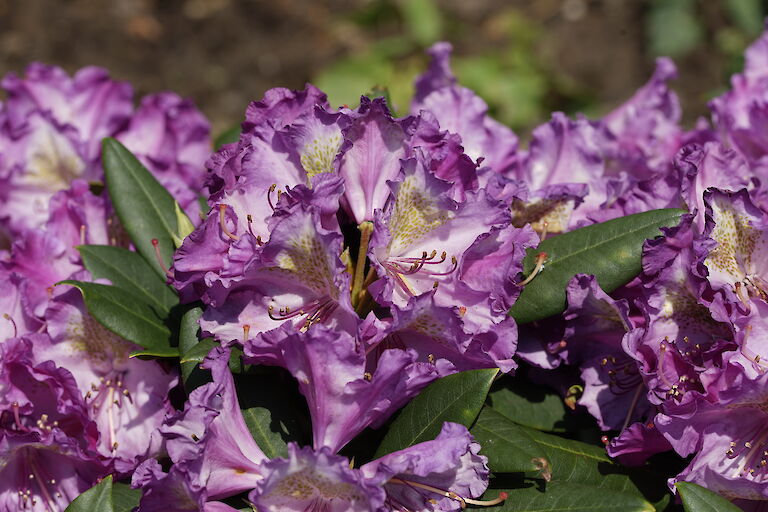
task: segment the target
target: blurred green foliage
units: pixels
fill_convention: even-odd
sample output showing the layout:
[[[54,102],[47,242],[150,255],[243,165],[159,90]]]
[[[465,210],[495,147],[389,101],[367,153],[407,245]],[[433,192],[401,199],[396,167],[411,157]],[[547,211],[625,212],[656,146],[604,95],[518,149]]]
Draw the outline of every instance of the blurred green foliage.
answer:
[[[357,105],[361,91],[387,90],[396,111],[402,115],[408,113],[414,78],[429,65],[424,50],[438,40],[448,40],[456,46],[451,65],[461,84],[474,90],[487,102],[493,115],[516,130],[523,132],[544,121],[554,109],[572,113],[579,111],[595,116],[607,109],[599,103],[598,95],[560,69],[555,59],[542,59],[542,46],[547,37],[558,37],[548,32],[550,20],[535,19],[535,5],[518,2],[501,3],[481,26],[465,20],[445,3],[437,0],[371,0],[342,15],[362,36],[350,53],[319,73],[314,82],[328,93],[332,104]],[[668,55],[680,63],[694,54],[713,47],[725,70],[720,83],[714,84],[707,96],[711,97],[727,86],[728,75],[741,69],[743,49],[762,31],[768,0],[637,0],[638,22],[645,39],[643,49],[648,67],[655,56]],[[602,3],[595,0],[547,0],[563,15],[568,8],[585,8]],[[483,37],[483,44],[472,44],[477,37]]]

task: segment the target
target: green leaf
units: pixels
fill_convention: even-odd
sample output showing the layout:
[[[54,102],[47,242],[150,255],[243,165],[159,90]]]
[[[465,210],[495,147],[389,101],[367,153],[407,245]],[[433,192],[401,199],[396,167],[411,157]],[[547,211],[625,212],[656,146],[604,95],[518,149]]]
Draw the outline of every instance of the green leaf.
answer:
[[[132,489],[129,484],[119,483],[114,483],[112,487],[112,497],[114,509],[114,512],[131,512],[134,508],[138,506],[141,496],[141,491],[138,489]]]
[[[483,369],[463,372],[447,376],[432,383],[402,409],[400,413],[390,426],[376,452],[375,458],[400,450],[418,443],[434,439],[439,433],[445,421],[460,423],[468,427],[473,423],[479,413],[491,385],[499,369]]]
[[[476,440],[481,446],[481,453],[487,456],[489,468],[495,473],[534,472],[538,471],[542,466],[536,463],[537,460],[546,461],[548,453],[530,437],[524,427],[517,425],[491,409],[486,407],[480,414],[478,420],[471,431]]]
[[[175,292],[160,279],[149,264],[137,253],[120,247],[93,245],[83,245],[78,247],[85,266],[95,278],[103,278],[108,279],[116,286],[132,293],[157,310],[159,316],[165,316],[179,301]]]
[[[639,496],[655,494],[663,487],[664,478],[643,470],[629,470],[612,462],[605,452],[604,448],[542,432],[534,429],[515,424],[489,407],[484,407],[471,431],[481,446],[481,452],[489,457],[489,466],[492,472],[497,473],[535,471],[551,479],[550,483],[564,481],[633,494]],[[545,470],[541,471],[541,461],[530,470],[530,464],[533,458],[546,460]],[[525,455],[518,455],[514,452],[519,451]]]
[[[496,498],[502,490],[508,493],[508,498],[500,505],[484,508],[488,512],[620,512],[655,512],[654,506],[640,496],[619,491],[575,483],[567,482],[549,482],[526,480],[516,483],[515,488],[500,486],[498,482],[492,480],[491,487],[482,498],[487,500]]]
[[[185,312],[180,322],[179,341],[180,364],[182,379],[185,388],[188,393],[211,380],[209,372],[202,370],[198,365],[216,344],[214,340],[209,338],[200,340],[198,335],[199,329],[198,322],[203,312],[202,307],[196,306]]]
[[[157,260],[152,240],[157,239],[159,251],[166,268],[171,261],[174,250],[174,237],[179,235],[175,210],[175,200],[144,166],[117,140],[107,137],[103,142],[102,157],[106,184],[117,215],[137,250],[162,278],[166,273]]]
[[[176,219],[178,228],[176,233],[173,238],[175,247],[177,248],[181,247],[183,241],[188,235],[194,231],[194,226],[189,218],[181,208],[178,202],[174,201]]]
[[[57,284],[68,284],[76,287],[81,291],[86,306],[90,314],[106,328],[110,331],[150,351],[155,355],[170,357],[178,355],[178,349],[170,346],[171,333],[151,307],[134,294],[118,287],[94,283],[71,280],[67,280]]]
[[[296,383],[284,369],[259,367],[257,374],[235,375],[235,381],[239,403],[245,421],[253,438],[268,458],[287,457],[287,443],[292,441],[302,445],[307,443],[311,438],[311,423],[305,399],[299,392]],[[269,392],[254,393],[253,390],[269,390]]]
[[[566,308],[566,287],[572,276],[581,273],[595,275],[602,288],[608,293],[629,282],[640,273],[642,248],[646,239],[651,239],[661,234],[658,228],[676,225],[685,211],[677,209],[662,209],[628,216],[589,226],[547,239],[534,249],[530,249],[524,261],[524,274],[528,275],[533,270],[537,256],[541,252],[546,252],[547,258],[544,268],[523,290],[509,314],[520,324],[536,321],[561,313]]]
[[[738,512],[742,510],[723,497],[699,485],[688,482],[677,482],[676,487],[680,495],[686,512]]]
[[[240,136],[241,130],[241,125],[236,125],[229,128],[222,132],[215,138],[214,143],[214,147],[217,151],[224,145],[226,144],[238,142]]]
[[[515,423],[539,430],[554,432],[566,432],[566,424],[569,419],[567,410],[560,395],[548,389],[517,377],[505,377],[496,382],[488,397],[488,404],[496,411]]]
[[[104,512],[114,512],[112,493],[112,477],[110,474],[98,484],[75,498],[65,510],[65,512],[91,512],[95,511]]]

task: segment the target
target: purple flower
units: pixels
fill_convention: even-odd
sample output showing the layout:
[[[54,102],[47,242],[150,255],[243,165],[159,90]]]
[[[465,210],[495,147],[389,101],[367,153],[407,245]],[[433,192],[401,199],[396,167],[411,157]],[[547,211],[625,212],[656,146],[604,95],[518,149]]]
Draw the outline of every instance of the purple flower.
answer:
[[[768,235],[767,230],[768,216],[753,204],[747,191],[729,192],[712,189],[704,193],[706,211],[705,236],[709,239],[698,246],[698,253],[703,267],[702,271],[709,284],[715,292],[715,296],[709,301],[715,311],[722,311],[719,316],[744,314],[750,311],[752,297],[764,298],[768,287]]]
[[[368,371],[365,355],[354,338],[343,331],[337,331],[322,325],[318,325],[305,333],[283,328],[245,346],[246,362],[281,366],[289,370],[298,381],[300,391],[306,397],[312,419],[314,446],[318,449],[324,445],[336,452],[368,426],[378,427],[394,412],[439,375],[433,363],[417,363],[414,351],[386,349],[375,362],[374,370]]]
[[[228,367],[229,350],[215,348],[203,364],[212,371],[213,382],[195,389],[191,394],[184,410],[168,420],[160,429],[168,452],[175,464],[185,465],[193,479],[205,488],[206,496],[214,499],[227,497],[251,489],[264,475],[259,465],[267,458],[251,437],[240,410],[233,379]]]
[[[675,164],[681,175],[681,192],[690,212],[697,211],[697,227],[699,231],[703,230],[705,212],[704,191],[712,187],[733,191],[737,191],[748,187],[752,179],[752,172],[743,158],[736,153],[715,142],[708,142],[703,145],[691,144],[683,148],[675,159]]]
[[[10,432],[23,433],[36,432],[43,438],[61,434],[71,438],[72,443],[87,451],[95,449],[98,439],[97,426],[90,420],[86,404],[71,373],[66,369],[57,366],[51,361],[35,362],[32,356],[33,349],[50,342],[46,334],[33,334],[22,338],[14,338],[0,343],[0,389],[4,390],[0,404],[0,428]]]
[[[656,62],[656,69],[649,82],[642,87],[626,102],[605,116],[601,120],[616,138],[615,160],[620,168],[639,178],[645,177],[649,173],[665,172],[669,167],[670,161],[681,145],[682,131],[680,127],[681,111],[677,95],[669,89],[667,82],[675,78],[677,74],[675,66],[669,58],[659,58]]]
[[[645,423],[641,422],[635,423],[626,428],[616,437],[611,439],[607,447],[608,454],[624,465],[631,466],[642,466],[650,456],[667,451],[672,449],[671,445],[656,427],[653,421]]]
[[[768,83],[768,73],[765,63],[768,52],[768,33],[764,32],[759,39],[745,51],[745,65],[743,74],[734,74],[731,79],[731,90],[711,101],[709,106],[712,111],[715,125],[724,143],[739,151],[748,161],[755,162],[768,153],[768,147],[762,135],[768,121],[768,98],[766,94]]]
[[[286,323],[298,330],[306,330],[318,322],[354,333],[359,319],[352,309],[349,296],[349,277],[341,260],[342,240],[340,232],[323,230],[317,211],[298,203],[287,216],[277,220],[271,233],[270,238],[247,268],[243,280],[229,292],[226,301],[218,301],[221,306],[207,309],[201,322],[202,329],[226,343],[237,341],[243,342],[262,333],[270,331]]]
[[[101,176],[95,167],[91,166],[83,152],[78,132],[71,125],[63,125],[51,118],[49,113],[35,111],[27,116],[23,125],[13,129],[9,125],[0,126],[0,188],[0,222],[15,236],[27,229],[41,227],[48,217],[48,202],[53,194],[68,187],[71,181],[78,178],[97,179]]]
[[[236,509],[218,501],[207,501],[206,488],[197,478],[195,471],[182,464],[174,464],[166,475],[159,464],[155,459],[148,459],[137,468],[132,477],[132,487],[141,488],[142,494],[138,512],[236,512]]]
[[[488,107],[482,99],[469,89],[459,86],[450,69],[449,60],[452,49],[450,43],[440,42],[432,46],[428,51],[432,58],[429,70],[418,77],[415,84],[416,92],[411,107],[411,112],[418,113],[422,110],[428,110],[434,115],[442,129],[459,135],[466,154],[474,161],[491,168],[493,172],[502,174],[507,172],[515,162],[518,140],[512,131],[488,115]]]
[[[24,125],[30,115],[36,112],[46,113],[59,124],[72,126],[78,133],[80,140],[84,141],[84,158],[89,162],[98,157],[101,139],[116,133],[130,117],[132,110],[132,88],[128,83],[112,81],[105,69],[94,67],[87,67],[80,70],[71,78],[60,68],[33,62],[27,69],[23,79],[11,72],[2,79],[2,87],[8,94],[6,109],[10,125],[15,128]]]
[[[264,463],[265,477],[249,495],[249,499],[258,509],[267,512],[280,512],[318,510],[337,512],[376,512],[382,510],[384,495],[383,489],[374,482],[366,481],[360,471],[350,468],[348,460],[325,448],[314,451],[307,447],[301,449],[292,443],[288,445],[288,459],[274,459]]]
[[[345,189],[344,204],[357,224],[374,219],[374,211],[383,208],[390,193],[386,184],[397,177],[401,168],[400,160],[406,156],[406,134],[401,124],[391,118],[383,98],[371,100],[362,96],[360,107],[351,115],[350,123],[344,130],[344,142],[339,157],[338,172],[344,179]]]
[[[4,461],[0,468],[0,510],[29,510],[35,512],[41,512],[55,510],[64,510],[71,501],[97,483],[98,479],[106,475],[104,467],[92,458],[83,454],[74,441],[59,432],[49,436],[41,436],[35,432],[19,434],[0,429],[0,460]]]
[[[116,469],[121,472],[130,471],[143,459],[158,454],[159,438],[154,433],[171,410],[167,394],[177,381],[177,377],[155,361],[128,357],[138,347],[108,331],[86,312],[78,291],[70,289],[68,293],[52,303],[46,312],[47,328],[51,336],[51,342],[36,344],[34,358],[38,361],[52,360],[71,371],[79,389],[87,404],[90,416],[96,421],[100,434],[97,450],[103,457],[114,459]]]
[[[382,482],[386,495],[386,505],[393,510],[429,511],[438,510],[443,511],[462,510],[469,504],[491,505],[504,500],[505,494],[492,502],[482,502],[474,500],[487,489],[489,473],[486,457],[478,454],[480,447],[463,425],[445,422],[436,438],[384,456],[362,466],[360,470],[368,479]]]
[[[198,218],[198,196],[202,191],[205,174],[204,165],[211,151],[210,127],[208,121],[190,100],[184,100],[174,93],[166,92],[144,97],[138,110],[133,114],[126,129],[117,134],[117,138],[132,152],[139,158],[187,212],[194,223]]]
[[[681,456],[695,455],[687,468],[672,481],[690,481],[702,485],[731,499],[738,498],[761,500],[768,498],[765,483],[766,475],[765,452],[768,448],[766,426],[765,398],[768,391],[768,374],[749,380],[739,367],[726,364],[723,370],[719,370],[720,378],[711,386],[716,387],[717,401],[710,401],[700,395],[692,403],[668,406],[664,414],[657,417],[656,425]]]

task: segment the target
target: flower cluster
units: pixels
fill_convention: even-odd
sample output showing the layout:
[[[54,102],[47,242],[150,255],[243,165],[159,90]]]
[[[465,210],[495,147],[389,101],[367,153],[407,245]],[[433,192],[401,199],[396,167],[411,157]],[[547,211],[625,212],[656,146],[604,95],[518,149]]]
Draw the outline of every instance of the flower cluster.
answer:
[[[130,85],[110,79],[104,69],[84,68],[72,78],[59,68],[32,64],[23,78],[10,74],[1,81],[8,98],[0,110],[0,229],[11,249],[0,251],[0,391],[0,510],[60,511],[106,474],[130,475],[141,461],[160,454],[162,443],[157,430],[172,410],[168,394],[178,381],[176,369],[156,361],[128,357],[138,347],[104,328],[87,311],[78,290],[56,283],[67,279],[92,280],[76,247],[83,244],[123,246],[129,245],[103,189],[103,172],[100,161],[101,138],[114,135],[131,147],[188,211],[195,212],[205,176],[204,165],[211,146],[207,121],[192,103],[168,92],[145,97],[134,112]]]
[[[238,140],[211,153],[207,122],[191,103],[169,93],[147,96],[134,111],[129,85],[112,81],[103,70],[88,67],[71,78],[59,69],[33,64],[23,79],[11,74],[1,82],[9,97],[0,110],[0,228],[11,249],[0,254],[0,479],[0,510],[63,510],[75,497],[109,474],[125,479],[142,492],[137,511],[231,511],[238,499],[261,511],[445,511],[503,502],[506,492],[484,499],[492,469],[467,426],[446,421],[435,438],[379,457],[350,458],[354,440],[367,429],[383,427],[397,411],[436,379],[474,369],[513,374],[521,361],[567,388],[566,403],[589,412],[603,431],[608,453],[625,465],[643,465],[652,455],[671,450],[690,460],[687,467],[669,482],[696,482],[748,508],[768,499],[768,146],[768,32],[748,49],[744,72],[733,77],[731,89],[711,102],[712,118],[684,131],[678,98],[667,86],[677,71],[669,59],[658,59],[652,78],[625,103],[597,121],[558,113],[534,130],[524,150],[513,132],[493,119],[481,98],[458,84],[449,66],[450,44],[433,45],[430,68],[417,79],[410,114],[399,118],[383,98],[361,97],[359,105],[334,108],[318,88],[273,89],[247,107]],[[130,356],[140,347],[104,327],[90,314],[78,289],[56,284],[64,280],[104,282],[85,268],[78,245],[133,247],[104,189],[100,140],[107,136],[121,141],[146,166],[192,220],[165,276],[189,312],[199,306],[200,347],[212,347],[200,366],[210,381],[181,388],[176,363]],[[568,282],[563,315],[519,326],[509,312],[527,285],[547,270],[549,255],[540,251],[533,271],[523,277],[523,261],[547,238],[612,219],[664,208],[684,209],[681,222],[643,245],[641,275],[608,295],[593,275],[577,274]],[[306,404],[312,430],[310,444],[288,443],[282,457],[253,440],[230,365],[234,358],[256,373],[269,365],[292,377]]]

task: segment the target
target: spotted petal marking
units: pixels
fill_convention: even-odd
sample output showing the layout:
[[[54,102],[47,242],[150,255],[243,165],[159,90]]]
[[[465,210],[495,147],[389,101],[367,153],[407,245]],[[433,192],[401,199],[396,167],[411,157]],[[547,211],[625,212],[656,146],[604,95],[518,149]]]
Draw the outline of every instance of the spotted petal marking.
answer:
[[[752,204],[746,191],[735,193],[725,193],[716,190],[704,195],[708,210],[708,218],[709,237],[717,243],[704,260],[704,265],[708,268],[710,281],[717,288],[729,285],[744,303],[747,299],[747,295],[765,297],[766,284],[768,249],[765,233],[763,229],[764,217]]]
[[[429,197],[425,194],[423,185],[418,183],[418,175],[410,175],[405,178],[399,187],[389,225],[390,232],[392,236],[388,248],[391,254],[398,254],[428,233],[440,227],[452,218],[452,212],[442,209],[437,206],[435,198]]]

